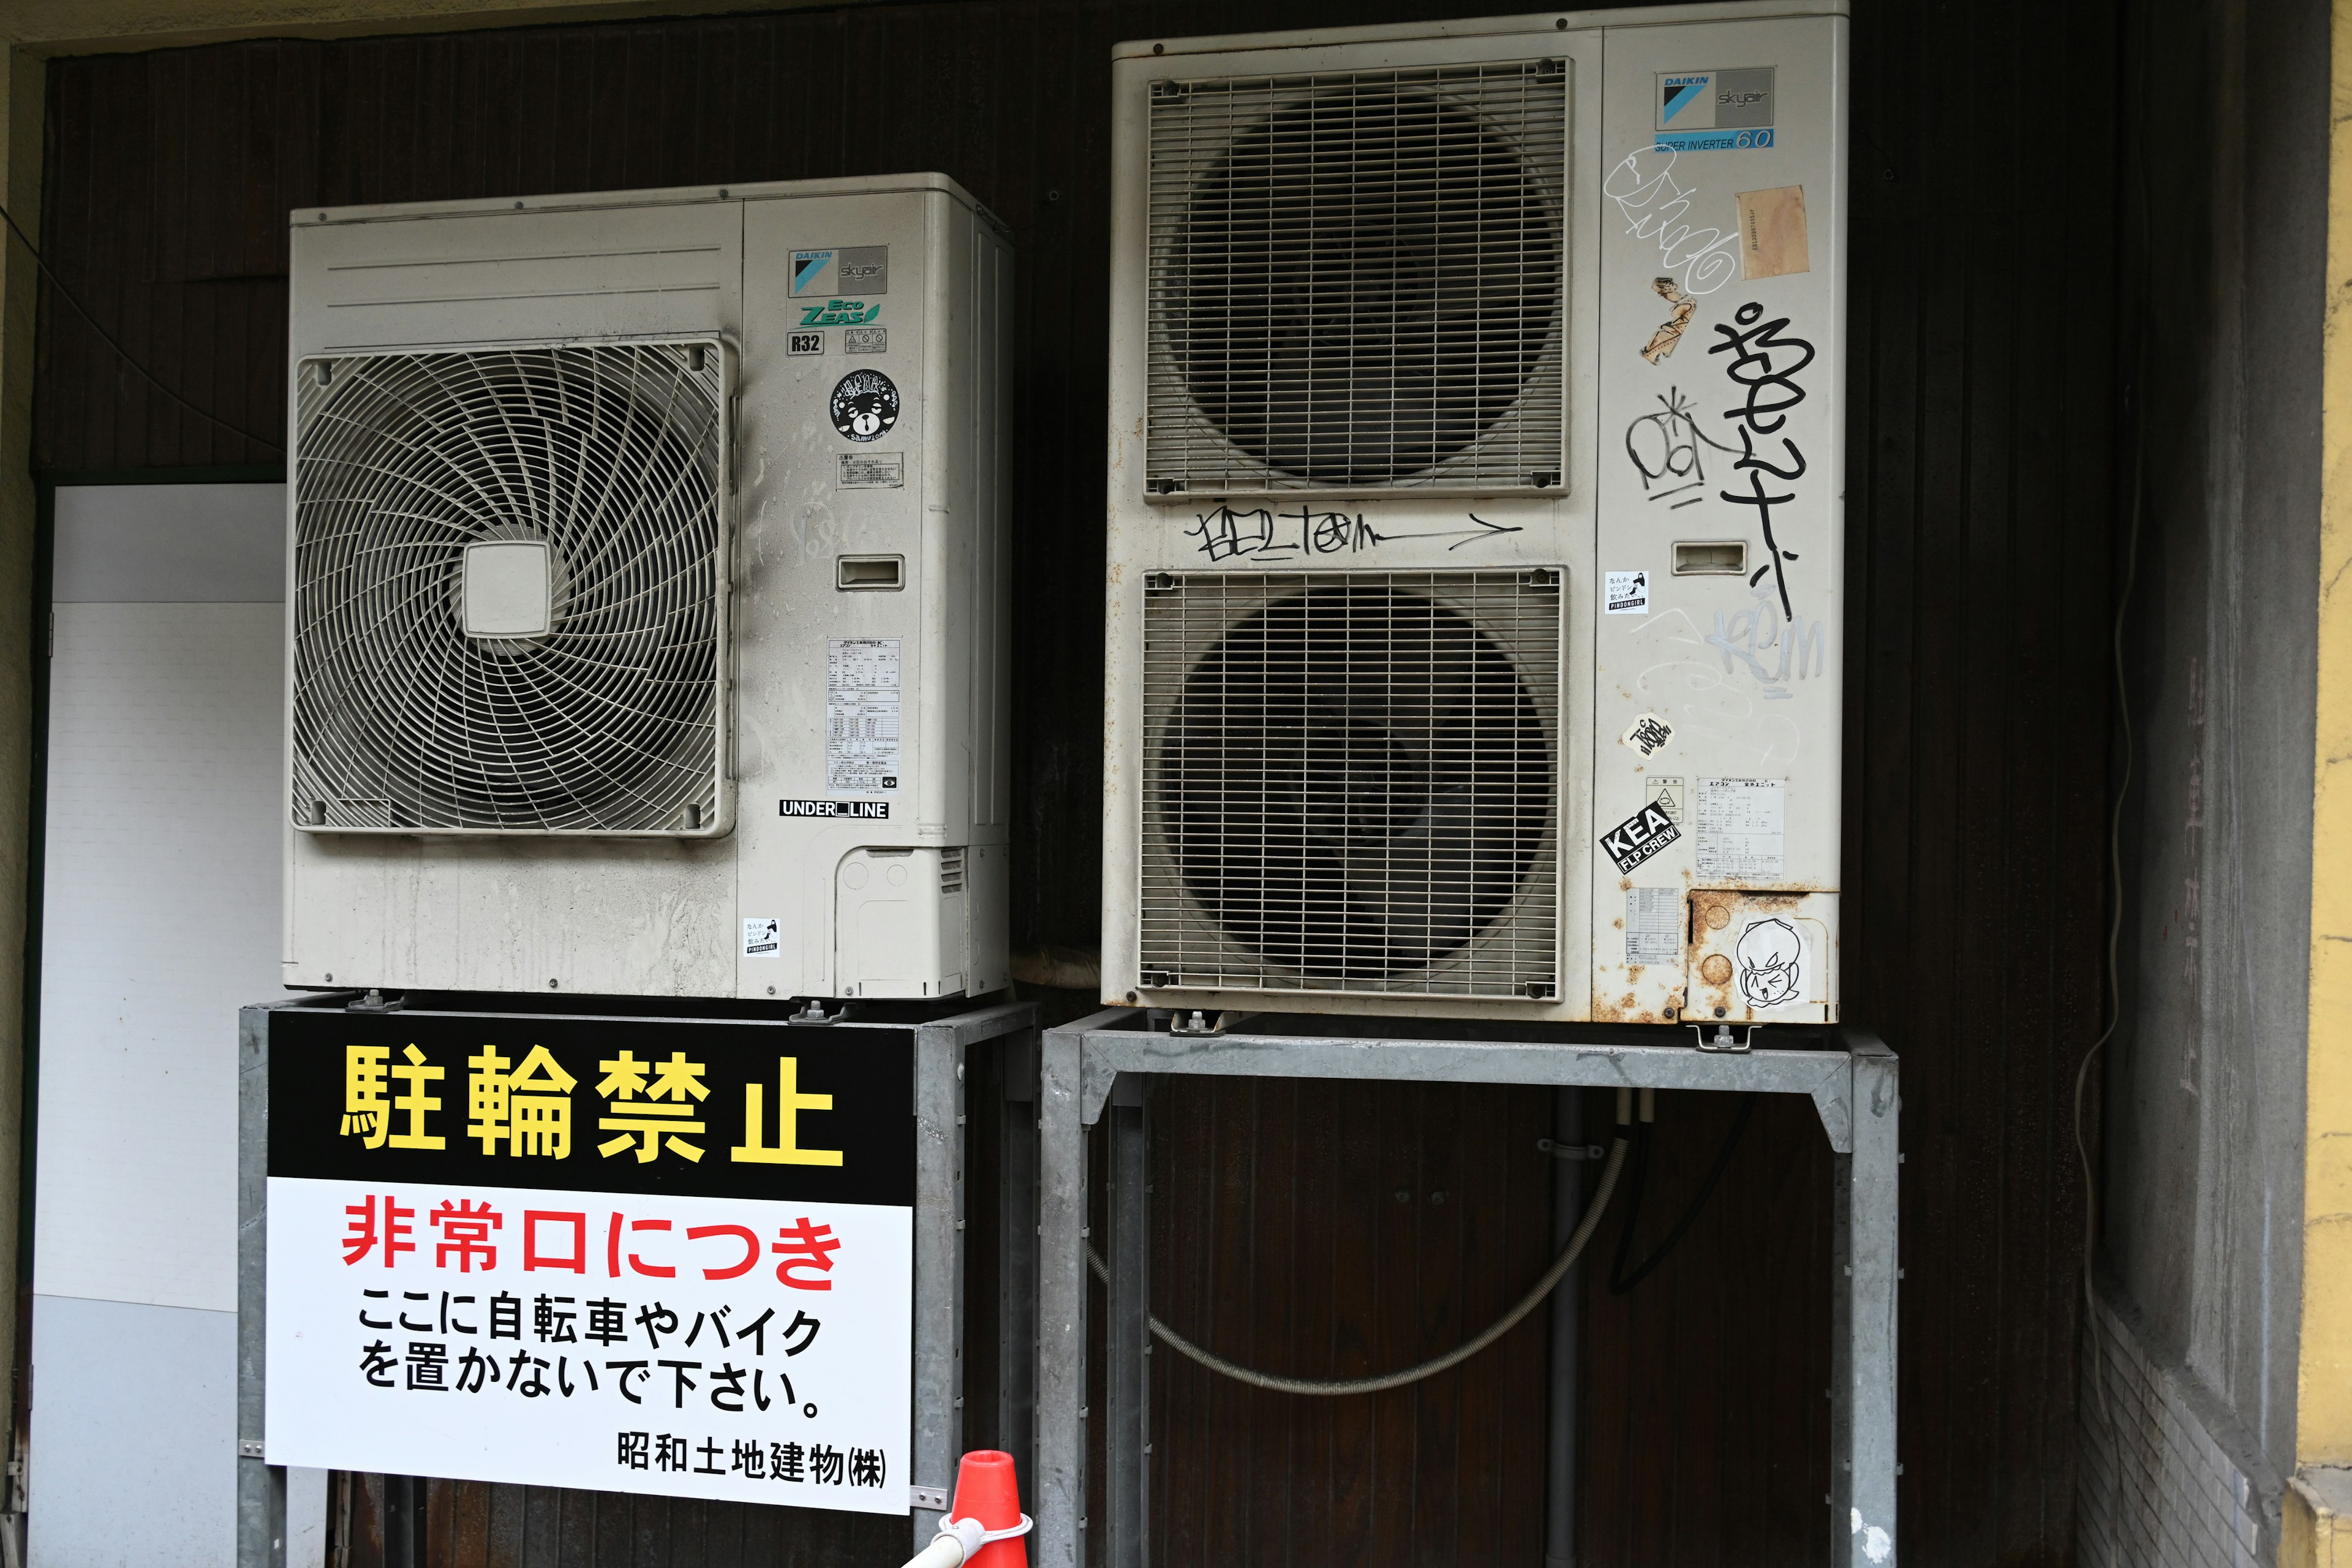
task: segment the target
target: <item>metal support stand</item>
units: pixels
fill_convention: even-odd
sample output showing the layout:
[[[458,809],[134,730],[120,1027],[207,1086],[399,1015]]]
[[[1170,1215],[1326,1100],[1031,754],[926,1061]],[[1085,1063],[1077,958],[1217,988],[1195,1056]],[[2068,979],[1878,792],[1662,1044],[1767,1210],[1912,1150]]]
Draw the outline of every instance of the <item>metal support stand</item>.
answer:
[[[937,1489],[939,1507],[913,1509],[912,1550],[919,1552],[935,1537],[950,1501],[963,1446],[965,1154],[967,1056],[970,1047],[1034,1027],[1034,1004],[1007,1003],[916,1026],[917,1202],[915,1218],[915,1268],[913,1480],[918,1487]]]
[[[1576,1425],[1580,1267],[1571,1270],[1554,1291],[1549,1303],[1550,1356],[1550,1398],[1549,1414],[1545,1568],[1573,1568],[1575,1532]],[[1555,1254],[1565,1248],[1582,1216],[1582,1160],[1556,1159],[1552,1245]],[[1554,1143],[1575,1150],[1584,1144],[1580,1097],[1574,1089],[1555,1089]]]
[[[1162,1073],[1801,1093],[1812,1101],[1837,1157],[1832,1403],[1832,1563],[1844,1568],[1891,1568],[1895,1516],[1895,1391],[1899,1096],[1896,1058],[1874,1037],[1844,1030],[1837,1048],[1708,1054],[1633,1029],[1514,1030],[1521,1038],[1496,1040],[1274,1033],[1277,1019],[1252,1020],[1262,1032],[1199,1038],[1150,1031],[1138,1010],[1116,1008],[1045,1033],[1041,1080],[1037,1527],[1030,1548],[1037,1568],[1081,1568],[1095,1521],[1085,1517],[1087,1432],[1092,1415],[1107,1422],[1107,1563],[1113,1568],[1143,1568],[1149,1327],[1142,1079]],[[1086,1408],[1087,1129],[1112,1105],[1112,1172],[1108,1410]]]
[[[1000,1272],[998,1282],[998,1405],[996,1430],[1001,1447],[1014,1456],[1024,1510],[1035,1513],[1035,1415],[1038,1399],[1035,1360],[1040,1328],[1034,1291],[1038,1261],[1038,1039],[1033,1029],[1003,1041],[998,1193]]]

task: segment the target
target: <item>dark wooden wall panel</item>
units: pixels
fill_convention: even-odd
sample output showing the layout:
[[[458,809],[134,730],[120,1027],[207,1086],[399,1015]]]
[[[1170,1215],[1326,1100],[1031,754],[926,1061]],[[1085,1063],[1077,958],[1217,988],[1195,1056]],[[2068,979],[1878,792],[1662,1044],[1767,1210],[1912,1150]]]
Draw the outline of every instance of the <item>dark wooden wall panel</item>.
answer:
[[[1850,1013],[1903,1053],[1906,1102],[1903,1552],[1914,1564],[2033,1564],[2070,1555],[2079,1189],[2067,1113],[2073,1070],[2097,1029],[2109,698],[2118,43],[2126,0],[1855,0],[1848,513],[1845,980]],[[1016,232],[1016,941],[1087,948],[1097,932],[1102,450],[1107,351],[1108,49],[1117,38],[1480,14],[1493,0],[950,0],[784,15],[322,43],[266,42],[52,63],[44,232],[53,264],[109,331],[215,424],[151,388],[47,289],[37,394],[37,464],[52,472],[271,462],[283,421],[285,213],[293,206],[943,169],[957,175]],[[1157,1269],[1162,1314],[1270,1358],[1350,1353],[1366,1368],[1419,1355],[1533,1278],[1549,1224],[1527,1204],[1534,1100],[1388,1103],[1378,1091],[1170,1087],[1161,1103],[1163,1206]],[[1582,1556],[1604,1567],[1817,1563],[1826,1548],[1821,1391],[1828,1310],[1824,1149],[1801,1107],[1765,1106],[1709,1213],[1665,1268],[1622,1301],[1587,1283]],[[1160,1521],[1171,1562],[1529,1563],[1540,1548],[1533,1455],[1540,1337],[1525,1331],[1439,1391],[1304,1410],[1162,1368]],[[1663,1102],[1651,1235],[1687,1191],[1731,1111],[1688,1095]],[[1378,1205],[1442,1169],[1486,1211],[1440,1247]],[[1331,1277],[1375,1272],[1396,1286],[1337,1341],[1279,1338],[1340,1331]]]

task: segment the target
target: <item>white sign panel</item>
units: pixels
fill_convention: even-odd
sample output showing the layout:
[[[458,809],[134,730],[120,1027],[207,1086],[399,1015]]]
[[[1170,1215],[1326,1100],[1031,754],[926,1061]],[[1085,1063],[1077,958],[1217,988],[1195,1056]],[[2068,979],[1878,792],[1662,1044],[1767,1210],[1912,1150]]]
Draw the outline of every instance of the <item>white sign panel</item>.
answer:
[[[271,1015],[265,1448],[270,1464],[797,1505],[905,1516],[910,1500],[913,1293],[912,1040],[838,1037],[772,1025],[289,1010]]]
[[[908,1510],[912,1211],[859,1205],[784,1205],[721,1198],[362,1184],[273,1177],[268,1184],[268,1462],[614,1491],[658,1478],[670,1494],[900,1514]]]

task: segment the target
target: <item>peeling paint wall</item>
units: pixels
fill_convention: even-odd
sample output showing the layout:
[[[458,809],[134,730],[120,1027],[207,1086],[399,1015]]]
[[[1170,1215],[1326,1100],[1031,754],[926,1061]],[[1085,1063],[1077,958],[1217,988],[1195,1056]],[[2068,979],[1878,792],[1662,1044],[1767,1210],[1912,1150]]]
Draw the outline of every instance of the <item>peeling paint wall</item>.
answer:
[[[2321,339],[2326,219],[2329,8],[2324,0],[2151,0],[2125,44],[2125,364],[2144,440],[2137,577],[2126,648],[2136,773],[2124,824],[2123,1020],[2105,1063],[2105,1254],[2158,1362],[2177,1362],[2252,1440],[2251,1473],[2271,1520],[2294,1462],[2301,1215],[2319,466]]]

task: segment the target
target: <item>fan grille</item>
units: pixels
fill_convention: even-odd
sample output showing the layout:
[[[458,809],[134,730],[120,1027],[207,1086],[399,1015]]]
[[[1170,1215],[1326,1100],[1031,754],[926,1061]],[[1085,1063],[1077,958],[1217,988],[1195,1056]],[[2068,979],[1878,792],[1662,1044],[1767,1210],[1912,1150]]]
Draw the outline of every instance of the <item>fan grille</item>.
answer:
[[[1155,575],[1145,593],[1144,699],[1148,714],[1140,954],[1145,984],[1166,987],[1497,997],[1552,997],[1558,979],[1557,736],[1562,630],[1560,574],[1538,572]]]
[[[691,835],[722,828],[719,671],[723,632],[725,353],[708,341],[354,356],[302,364],[296,449],[292,812],[298,824],[327,830]],[[546,626],[531,635],[490,635],[488,601],[468,619],[467,548],[502,541],[542,545],[520,558],[545,563]]]
[[[1565,395],[1561,349],[1567,79],[1562,61],[1535,60],[1412,69],[1151,84],[1149,487],[1153,493],[1209,489],[1540,488],[1559,482]]]

